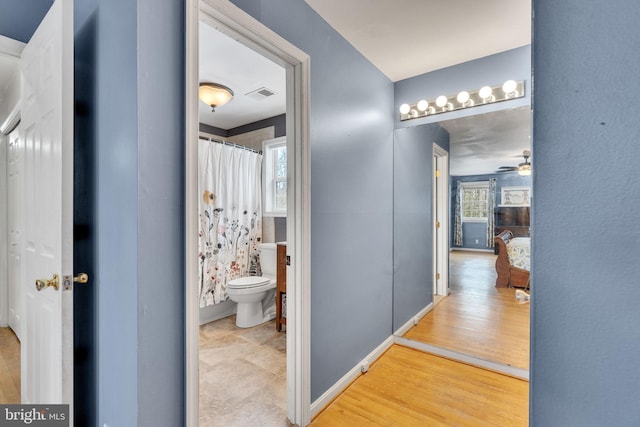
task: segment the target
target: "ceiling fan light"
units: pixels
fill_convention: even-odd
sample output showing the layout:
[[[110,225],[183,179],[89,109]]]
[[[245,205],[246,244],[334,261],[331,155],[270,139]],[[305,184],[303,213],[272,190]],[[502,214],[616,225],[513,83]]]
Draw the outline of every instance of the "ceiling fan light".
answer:
[[[200,83],[199,90],[199,97],[201,101],[212,108],[212,111],[215,111],[215,108],[226,104],[231,101],[234,95],[233,91],[228,87],[215,83]]]
[[[518,171],[519,175],[524,176],[530,176],[531,174],[531,164],[530,164],[526,163],[528,164],[523,165],[518,168]]]

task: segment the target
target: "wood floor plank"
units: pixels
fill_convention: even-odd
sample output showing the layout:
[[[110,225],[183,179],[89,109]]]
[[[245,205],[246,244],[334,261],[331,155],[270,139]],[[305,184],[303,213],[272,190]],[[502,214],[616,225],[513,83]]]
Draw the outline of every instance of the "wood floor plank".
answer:
[[[368,372],[360,377],[310,424],[315,427],[334,426],[475,426],[526,426],[528,421],[528,382],[405,347],[394,345],[373,365]]]
[[[0,329],[0,403],[7,404],[17,404],[21,402],[20,387],[20,345],[19,341],[11,329],[6,326]]]
[[[530,305],[516,302],[515,297],[516,290],[512,288],[496,288],[495,255],[490,253],[454,251],[450,255],[450,284],[451,294],[443,300],[415,326],[406,333],[404,337],[484,359],[524,369],[529,369],[529,358],[530,338],[529,327]]]

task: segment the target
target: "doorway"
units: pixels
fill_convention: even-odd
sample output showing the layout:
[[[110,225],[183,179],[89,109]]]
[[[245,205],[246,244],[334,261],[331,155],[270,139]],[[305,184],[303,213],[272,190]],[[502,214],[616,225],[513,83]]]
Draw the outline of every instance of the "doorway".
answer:
[[[19,52],[0,51],[0,79],[7,84],[0,90],[0,196],[7,208],[0,217],[0,269],[2,276],[0,280],[0,343],[0,375],[7,380],[0,385],[0,403],[16,404],[21,402],[20,369],[20,343],[22,339],[22,322],[23,312],[21,304],[22,262],[20,206],[22,167],[20,131],[18,127],[20,115],[17,101],[20,93],[19,83],[20,53],[23,46],[19,46]]]
[[[434,246],[433,254],[434,252],[433,305],[436,306],[449,292],[449,258],[448,254],[449,240],[449,159],[448,152],[434,142],[433,147],[433,172],[434,170],[432,185],[433,190]]]
[[[229,3],[218,0],[188,0],[186,19],[187,38],[186,73],[186,141],[193,141],[198,139],[198,28],[201,21],[247,46],[286,69],[287,84],[286,120],[287,150],[287,255],[290,261],[287,271],[287,334],[286,339],[287,365],[287,418],[298,425],[306,425],[310,419],[309,326],[309,294],[310,272],[309,237],[310,233],[309,186],[309,100],[309,57],[255,20]],[[187,357],[186,366],[187,388],[186,392],[187,410],[187,425],[197,425],[199,412],[198,355],[199,344],[198,263],[197,152],[195,144],[186,144],[186,233],[187,237],[186,256],[187,273],[186,284],[186,339]]]

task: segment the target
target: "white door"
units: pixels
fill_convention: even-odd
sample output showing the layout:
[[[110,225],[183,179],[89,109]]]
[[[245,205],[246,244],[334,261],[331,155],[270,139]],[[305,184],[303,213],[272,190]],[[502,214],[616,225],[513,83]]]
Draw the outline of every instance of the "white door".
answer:
[[[73,19],[72,0],[56,0],[25,48],[21,60],[21,126],[24,143],[23,261],[25,274],[23,283],[24,299],[23,338],[21,352],[22,403],[42,404],[73,403],[73,359],[72,290],[64,290],[63,276],[72,274],[73,132]],[[52,287],[54,274],[59,278],[59,288]],[[36,290],[36,282],[39,278],[44,288]]]
[[[21,285],[23,281],[21,253],[22,247],[21,239],[22,235],[22,205],[21,201],[22,189],[22,158],[23,146],[18,127],[9,134],[8,155],[8,186],[7,203],[8,225],[8,241],[9,245],[8,252],[8,323],[18,338],[22,341],[22,326]]]
[[[448,295],[448,258],[449,236],[448,232],[449,222],[449,213],[448,170],[448,153],[436,144],[433,144],[433,168],[434,172],[433,181],[433,200],[434,234],[434,295],[444,296]]]

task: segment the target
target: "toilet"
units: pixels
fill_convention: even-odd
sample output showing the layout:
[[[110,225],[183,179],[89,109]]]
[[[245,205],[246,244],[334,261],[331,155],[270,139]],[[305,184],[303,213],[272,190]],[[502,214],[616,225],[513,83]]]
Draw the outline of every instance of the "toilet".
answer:
[[[237,303],[236,325],[241,328],[246,328],[253,327],[275,318],[276,261],[276,243],[263,243],[258,245],[260,263],[262,276],[249,276],[236,279],[229,281],[227,285],[227,293],[230,299]]]

